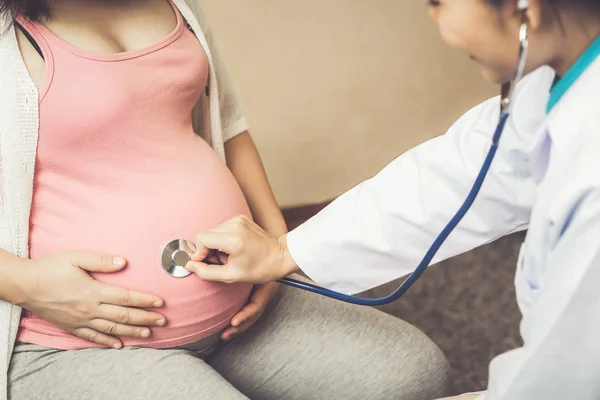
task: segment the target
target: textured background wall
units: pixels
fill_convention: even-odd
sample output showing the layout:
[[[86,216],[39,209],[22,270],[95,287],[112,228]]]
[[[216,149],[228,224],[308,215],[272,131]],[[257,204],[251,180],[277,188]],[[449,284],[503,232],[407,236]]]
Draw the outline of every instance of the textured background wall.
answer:
[[[435,27],[427,18],[425,1],[394,0],[203,0],[205,11],[216,34],[230,71],[242,97],[253,135],[259,147],[277,197],[282,207],[314,203],[334,197],[375,173],[392,159],[416,144],[440,134],[469,107],[494,94],[496,90],[482,80],[476,68],[465,56],[447,48],[441,41]]]

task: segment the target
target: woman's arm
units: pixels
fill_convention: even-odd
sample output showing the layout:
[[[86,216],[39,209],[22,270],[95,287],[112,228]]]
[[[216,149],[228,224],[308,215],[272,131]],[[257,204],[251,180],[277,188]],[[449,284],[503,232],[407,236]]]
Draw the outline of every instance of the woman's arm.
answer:
[[[287,232],[286,224],[275,199],[269,183],[261,160],[255,145],[249,133],[246,131],[225,143],[226,160],[228,166],[241,188],[250,208],[254,221],[268,233],[276,237],[283,235]]]
[[[14,255],[4,250],[0,250],[0,300],[13,304],[21,304],[24,302],[26,295],[24,292],[23,285],[24,275],[22,269],[27,260]],[[19,272],[21,272],[21,279],[19,279]]]
[[[249,133],[245,131],[225,143],[225,151],[228,166],[241,188],[251,211],[254,221],[270,234],[277,237],[284,235],[287,231],[286,223],[280,211],[270,186],[261,160],[255,145]],[[241,311],[232,318],[231,326],[224,331],[221,336],[223,340],[227,341],[248,328],[260,318],[264,309],[279,287],[279,283],[269,283],[255,286],[248,303]]]

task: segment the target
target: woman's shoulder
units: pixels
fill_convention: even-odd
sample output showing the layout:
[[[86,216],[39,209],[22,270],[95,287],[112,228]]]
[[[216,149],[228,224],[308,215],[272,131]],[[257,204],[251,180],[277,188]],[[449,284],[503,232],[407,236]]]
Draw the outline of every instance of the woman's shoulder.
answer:
[[[208,25],[205,15],[202,8],[200,0],[179,0],[179,2],[186,4],[192,12],[202,28],[203,32],[206,32]]]

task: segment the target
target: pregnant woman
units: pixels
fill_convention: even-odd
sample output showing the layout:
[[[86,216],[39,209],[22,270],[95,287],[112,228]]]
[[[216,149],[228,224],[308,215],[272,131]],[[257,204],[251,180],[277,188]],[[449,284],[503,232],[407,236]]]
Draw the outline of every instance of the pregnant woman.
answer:
[[[160,248],[172,238],[188,238],[243,213],[277,237],[286,229],[276,204],[235,95],[198,5],[180,0],[33,0],[0,2],[0,244],[0,374],[0,398],[25,399],[367,399],[425,399],[443,395],[447,364],[437,348],[414,327],[376,311],[344,305],[268,284],[260,286],[219,284],[199,280],[194,276],[173,279],[159,265]]]

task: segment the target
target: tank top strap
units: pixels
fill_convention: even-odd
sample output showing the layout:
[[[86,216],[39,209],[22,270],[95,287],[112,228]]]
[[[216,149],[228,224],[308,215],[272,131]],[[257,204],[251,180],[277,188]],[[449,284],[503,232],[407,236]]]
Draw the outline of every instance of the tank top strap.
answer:
[[[41,28],[39,23],[31,21],[23,17],[18,16],[15,21],[17,28],[21,30],[31,44],[45,61],[51,60],[53,57],[52,44],[51,46],[52,37],[46,34],[44,29]]]

